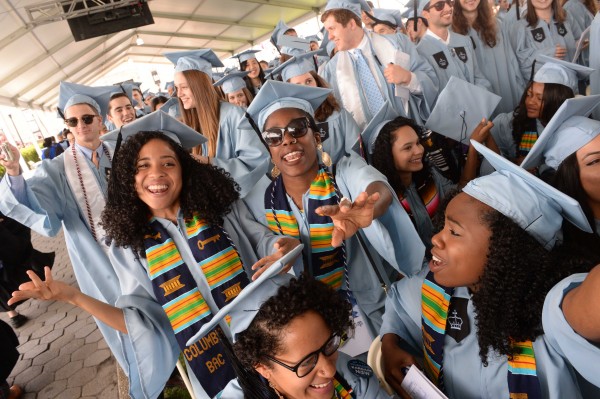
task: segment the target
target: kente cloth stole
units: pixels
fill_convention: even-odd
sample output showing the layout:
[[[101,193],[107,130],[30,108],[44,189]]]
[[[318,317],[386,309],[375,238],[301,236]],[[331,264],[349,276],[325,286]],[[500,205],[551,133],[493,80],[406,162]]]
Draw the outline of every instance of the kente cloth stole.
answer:
[[[430,174],[426,180],[421,186],[417,188],[417,192],[420,198],[423,203],[430,218],[434,216],[440,204],[440,196],[434,179],[432,174]],[[408,214],[411,219],[415,218],[414,217],[411,210],[410,205],[404,196],[400,201],[402,205]]]
[[[227,357],[217,332],[218,326],[189,347],[185,344],[213,316],[191,273],[189,268],[198,266],[208,282],[214,302],[220,308],[236,297],[249,282],[237,252],[226,233],[221,227],[211,226],[196,216],[186,221],[186,236],[197,265],[187,265],[183,260],[173,240],[160,222],[153,218],[149,222],[154,233],[144,237],[149,274],[157,301],[163,308],[168,317],[180,348],[205,391],[212,397],[216,395],[224,389],[228,382],[236,377],[231,362]]]
[[[352,394],[353,390],[343,378],[337,373],[336,374],[333,380],[334,387],[334,391],[333,398],[338,399],[351,399],[355,397]]]
[[[429,271],[422,285],[422,326],[424,361],[424,369],[430,380],[436,384],[440,389],[444,391],[443,374],[443,358],[444,342],[447,328],[448,310],[454,289],[441,286],[435,283],[433,273]],[[510,399],[541,399],[541,391],[536,371],[536,364],[532,341],[516,342],[512,344],[517,353],[512,360],[508,360],[508,370],[507,377]]]
[[[526,156],[529,152],[537,140],[538,139],[538,135],[537,131],[527,131],[523,133],[520,143],[519,142],[518,151],[519,155]]]
[[[308,209],[304,209],[309,223],[310,232],[312,268],[310,271],[312,276],[322,281],[335,290],[339,290],[342,286],[345,272],[345,252],[344,244],[337,248],[331,246],[332,233],[334,226],[330,217],[317,215],[314,210],[321,206],[338,204],[338,197],[334,185],[325,169],[321,168],[310,186],[309,192]],[[269,186],[266,190],[264,200],[266,218],[270,229],[277,234],[285,234],[300,239],[300,233],[298,223],[289,205],[282,177],[278,176]]]

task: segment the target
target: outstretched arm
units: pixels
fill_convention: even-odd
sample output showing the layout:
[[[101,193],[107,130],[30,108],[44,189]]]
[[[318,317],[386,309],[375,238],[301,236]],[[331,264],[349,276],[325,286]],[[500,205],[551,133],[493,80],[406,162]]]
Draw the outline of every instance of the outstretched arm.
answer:
[[[573,289],[566,294],[562,303],[562,309],[565,317],[570,325],[578,334],[591,341],[600,343],[600,319],[598,316],[600,313],[600,265],[596,265],[590,272],[581,285]]]
[[[469,145],[466,161],[459,181],[459,188],[464,187],[468,182],[477,177],[477,170],[479,163],[477,150],[470,144]],[[492,150],[498,152],[494,140],[490,133],[494,123],[483,118],[480,123],[476,126],[471,135],[470,139],[482,144],[487,145],[492,141]]]
[[[127,333],[124,315],[121,309],[107,304],[85,294],[78,289],[63,282],[53,280],[50,268],[45,266],[45,281],[43,281],[31,270],[26,272],[32,281],[19,285],[19,291],[12,292],[12,297],[8,302],[9,305],[27,299],[34,298],[44,300],[50,300],[66,302],[78,307],[86,311],[104,323],[113,328],[124,333]]]

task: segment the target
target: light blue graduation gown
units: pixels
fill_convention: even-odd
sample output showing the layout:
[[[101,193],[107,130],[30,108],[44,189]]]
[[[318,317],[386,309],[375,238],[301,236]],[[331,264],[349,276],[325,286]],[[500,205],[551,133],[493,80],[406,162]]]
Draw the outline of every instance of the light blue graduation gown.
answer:
[[[590,76],[590,88],[591,94],[600,94],[600,12],[595,16],[590,29],[590,50],[589,67],[596,69]],[[593,115],[596,120],[600,120],[600,107],[596,107]]]
[[[492,128],[490,132],[499,148],[502,155],[506,158],[512,160],[517,158],[517,143],[515,143],[512,133],[513,125],[512,127],[513,117],[513,112],[498,114],[493,121],[494,126]],[[538,119],[536,125],[538,136],[541,134],[544,128]]]
[[[496,399],[509,397],[507,378],[508,364],[506,356],[500,356],[491,351],[488,355],[488,366],[484,367],[479,356],[479,346],[476,334],[475,312],[468,289],[464,287],[456,287],[453,297],[469,299],[467,309],[470,332],[459,344],[450,335],[446,334],[444,344],[444,384],[449,398],[471,399]],[[381,336],[389,333],[398,335],[418,354],[423,354],[423,344],[421,326],[421,286],[428,271],[426,267],[419,275],[405,278],[394,284],[388,294]],[[578,399],[584,397],[580,394],[575,371],[567,359],[550,344],[546,336],[542,335],[533,342],[538,377],[540,382],[542,397],[548,399]],[[462,328],[468,322],[463,319]]]
[[[496,45],[493,47],[489,47],[475,30],[470,27],[469,36],[472,40],[479,68],[484,77],[490,82],[491,86],[490,91],[502,97],[491,118],[499,113],[512,112],[519,102],[525,86],[525,82],[520,70],[518,61],[511,45],[501,29],[497,28],[496,37]]]
[[[175,366],[180,350],[169,321],[162,307],[156,300],[149,275],[146,259],[139,258],[129,249],[112,246],[109,254],[120,283],[121,294],[115,305],[123,310],[128,333],[124,336],[134,349],[135,356],[130,358],[124,368],[132,373],[139,373],[141,384],[135,387],[130,387],[130,395],[134,398],[155,398],[163,389]],[[243,201],[237,201],[233,206],[232,210],[224,219],[223,227],[230,237],[237,249],[248,276],[253,274],[250,268],[259,259],[274,252],[273,245],[280,237],[275,235],[267,228],[256,222],[249,213]],[[176,225],[165,219],[158,219],[173,239],[184,261],[188,264],[196,264],[188,243],[179,226],[185,226],[181,214]],[[213,314],[217,312],[218,308],[213,301],[206,278],[199,268],[190,268],[190,271]],[[196,399],[204,399],[208,397],[193,373],[189,373]],[[228,335],[228,330],[226,323],[222,322],[221,326]]]
[[[403,275],[412,275],[420,270],[425,249],[408,216],[395,196],[387,212],[361,231],[373,260],[385,269],[388,264]],[[345,241],[348,267],[350,289],[357,301],[359,308],[362,312],[373,337],[377,335],[382,318],[385,296],[376,273],[357,237],[354,236]],[[386,177],[355,154],[343,158],[335,166],[335,180],[343,196],[354,199],[373,182],[377,181],[387,183]],[[244,200],[257,221],[267,226],[264,202],[265,192],[271,181],[265,175]],[[308,222],[288,195],[288,202],[296,218],[300,232],[300,239],[304,245],[303,257],[306,264],[310,264],[311,241]],[[297,261],[293,268],[296,275],[303,273],[303,264]],[[303,196],[303,208],[308,210],[308,191]]]
[[[514,33],[515,37],[513,46],[521,69],[522,76],[528,79],[531,74],[531,69],[533,61],[538,55],[543,54],[550,57],[554,57],[557,45],[568,48],[565,60],[570,62],[573,58],[575,54],[576,47],[574,31],[568,18],[564,23],[564,29],[561,34],[553,18],[549,24],[542,20],[539,20],[536,26],[528,26],[527,20],[522,19],[513,25]]]
[[[439,83],[439,91],[441,92],[448,82],[451,76],[455,76],[472,84],[474,84],[489,90],[493,89],[490,82],[485,78],[480,69],[477,58],[474,53],[472,41],[466,36],[453,32],[449,32],[450,37],[448,46],[442,41],[427,34],[425,34],[417,46],[417,50],[422,57],[431,65],[437,76]]]
[[[542,318],[543,325],[549,345],[563,357],[567,358],[571,365],[588,381],[598,387],[600,387],[600,345],[591,342],[576,333],[571,327],[565,318],[562,309],[562,302],[566,294],[571,290],[579,286],[587,276],[587,273],[581,273],[572,275],[566,278],[553,287],[548,294],[544,303]]]
[[[337,162],[344,156],[351,153],[353,144],[357,141],[360,134],[360,131],[358,126],[349,112],[342,108],[338,111],[334,111],[327,120],[329,132],[328,133],[328,137],[322,142],[323,146],[323,150],[329,154],[333,163]]]
[[[377,65],[375,78],[383,89],[381,94],[400,115],[407,116],[419,121],[427,120],[438,93],[438,84],[435,74],[429,65],[418,54],[414,45],[406,36],[392,35],[378,35],[372,32],[365,31],[365,35],[371,47],[371,51],[380,54],[379,58],[368,57],[367,62],[373,65]],[[408,102],[408,116],[401,99],[395,92],[395,85],[388,84],[383,74],[384,69],[386,65],[382,65],[381,52],[389,56],[391,51],[401,52],[408,56],[410,65],[409,70],[415,74],[421,86],[421,94],[411,93]],[[340,64],[340,56],[347,52],[341,51],[321,68],[320,72],[333,90],[336,97],[342,106],[352,113],[352,109],[344,102],[344,82],[338,81],[338,74],[343,73]],[[355,82],[355,87],[361,88],[355,69],[353,69],[348,79]],[[373,38],[377,41],[385,37],[386,48],[379,48],[373,45]],[[362,104],[368,104],[361,90],[357,90]],[[366,124],[361,124],[359,120],[355,117],[359,126],[364,128],[373,116],[367,118]],[[365,109],[365,114],[370,113]]]
[[[358,399],[383,399],[392,398],[381,387],[377,378],[372,371],[370,376],[362,375],[358,375],[348,366],[352,358],[343,352],[338,352],[338,357],[336,363],[336,370],[346,381],[353,388],[352,397]],[[228,384],[220,398],[221,399],[244,399],[243,392],[236,378]],[[368,366],[363,363],[362,366]]]
[[[66,245],[78,285],[82,292],[103,302],[114,305],[120,293],[118,278],[105,252],[92,236],[87,223],[87,218],[82,212],[69,185],[65,173],[64,154],[39,165],[32,177],[25,181],[25,198],[16,198],[11,189],[7,175],[0,182],[0,212],[14,219],[42,235],[51,237],[56,236],[63,226]],[[124,338],[123,334],[95,319],[103,336],[120,365],[124,365],[131,354],[131,347]],[[103,192],[106,192],[107,184],[104,171],[110,167],[110,162],[104,154],[100,159],[100,171],[97,170],[87,158],[84,167],[90,168],[95,175]],[[136,373],[128,375],[131,385],[140,384]]]
[[[251,130],[238,129],[239,119],[244,118],[244,111],[239,107],[226,102],[221,102],[220,109],[219,131],[215,158],[211,158],[211,164],[222,168],[229,173],[234,180],[238,183],[241,189],[240,195],[244,197],[258,179],[267,171],[268,163],[265,162],[270,156],[258,137],[256,133]],[[203,154],[207,153],[208,149],[206,143],[203,146]]]

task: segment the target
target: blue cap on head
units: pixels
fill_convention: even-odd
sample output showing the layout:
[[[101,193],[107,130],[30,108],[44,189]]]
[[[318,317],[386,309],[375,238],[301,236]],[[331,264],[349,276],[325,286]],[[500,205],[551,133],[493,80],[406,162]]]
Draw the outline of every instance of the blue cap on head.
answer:
[[[212,78],[212,67],[224,67],[224,65],[211,49],[198,49],[200,50],[182,51],[163,53],[164,56],[175,65],[175,72],[182,72],[188,70],[197,70],[203,72]]]
[[[564,217],[583,231],[593,232],[582,209],[577,201],[539,179],[527,171],[475,141],[471,141],[472,145],[485,157],[497,171],[492,174],[472,180],[463,188],[463,192],[477,199],[498,211],[516,223],[548,250],[552,249],[562,238],[562,222]]]
[[[120,132],[122,136],[123,140],[141,131],[160,131],[178,143],[184,148],[192,148],[207,141],[207,139],[201,134],[164,112],[154,112],[137,119],[129,124],[123,125],[120,129],[114,130],[102,136],[100,140],[107,141],[117,141]]]
[[[110,96],[119,90],[119,88],[115,86],[102,86],[92,87],[63,81],[60,84],[58,106],[60,113],[64,114],[68,108],[74,105],[81,104],[89,104],[98,114],[104,118],[107,114]],[[130,98],[131,90],[128,93]],[[58,116],[62,117],[65,115],[60,115]]]
[[[369,122],[360,135],[369,160],[371,160],[371,156],[373,152],[374,145],[381,130],[385,125],[400,115],[398,113],[390,104],[386,99],[384,104],[374,117]],[[353,149],[359,153],[360,151],[360,144],[358,140],[353,144]]]
[[[313,116],[314,116],[314,110],[319,107],[332,91],[331,89],[320,88],[281,82],[272,80],[268,80],[263,86],[248,108],[247,113],[256,124],[258,129],[262,131],[267,118],[274,112],[280,109],[287,108],[294,108],[302,110]],[[247,129],[251,128],[250,123],[245,118],[240,121],[239,129]]]
[[[348,10],[352,12],[360,18],[361,18],[361,11],[364,11],[370,13],[371,9],[365,0],[329,0],[325,7],[324,12],[335,9],[344,9]]]
[[[317,50],[311,52],[295,55],[276,68],[271,73],[275,76],[281,74],[282,81],[287,82],[291,78],[302,75],[311,71],[316,71],[314,59],[315,55],[321,52],[321,50]]]
[[[402,16],[399,10],[393,9],[385,9],[377,8],[373,9],[372,16],[378,21],[382,21],[387,22],[394,25],[399,28],[403,26]]]
[[[258,53],[262,50],[257,50],[249,49],[230,57],[232,58],[236,58],[239,60],[240,64],[247,61],[251,59],[256,59],[256,53]]]
[[[586,117],[600,104],[600,95],[571,98],[564,102],[549,122],[521,164],[522,168],[531,169],[544,163],[554,169],[558,169],[561,163],[569,156],[591,141],[600,134],[600,122]]]
[[[222,89],[225,94],[228,94],[236,92],[246,87],[246,83],[244,79],[249,73],[248,71],[242,72],[238,71],[236,72],[232,72],[222,78],[213,84],[216,86],[222,86]]]
[[[586,79],[595,69],[577,64],[542,55],[537,55],[536,60],[544,63],[534,75],[533,81],[539,83],[550,83],[559,84],[571,88],[574,93],[578,93],[578,81]]]
[[[292,29],[294,29],[290,27],[282,20],[280,20],[273,31],[273,32],[270,39],[272,44],[276,46],[278,49],[282,46],[279,42],[280,40],[288,30]]]

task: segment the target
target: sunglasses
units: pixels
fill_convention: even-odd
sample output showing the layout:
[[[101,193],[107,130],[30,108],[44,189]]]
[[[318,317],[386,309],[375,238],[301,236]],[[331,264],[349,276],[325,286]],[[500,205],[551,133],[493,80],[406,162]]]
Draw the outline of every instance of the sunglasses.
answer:
[[[292,138],[296,139],[304,136],[307,134],[309,127],[309,120],[305,117],[300,117],[302,118],[293,119],[286,127],[282,128],[273,127],[268,129],[262,133],[262,137],[269,147],[275,147],[281,145],[283,141],[286,131]]]
[[[443,10],[446,4],[452,8],[454,5],[454,0],[443,0],[445,1],[440,1],[433,4],[431,4],[424,8],[426,10],[433,8],[437,11],[440,12]]]
[[[93,122],[94,118],[98,115],[92,115],[86,114],[81,117],[81,119],[79,119],[75,117],[69,118],[64,120],[66,125],[70,127],[76,127],[78,124],[79,120],[83,121],[84,124],[89,125]]]
[[[312,372],[318,362],[319,356],[322,352],[326,356],[332,356],[338,349],[341,342],[341,337],[334,333],[325,343],[322,347],[306,356],[294,366],[290,366],[270,356],[265,355],[266,358],[278,364],[287,369],[296,373],[299,378],[303,378]]]

